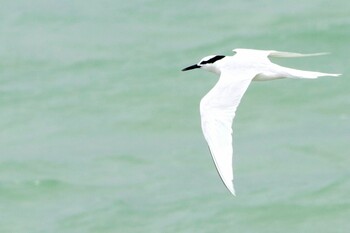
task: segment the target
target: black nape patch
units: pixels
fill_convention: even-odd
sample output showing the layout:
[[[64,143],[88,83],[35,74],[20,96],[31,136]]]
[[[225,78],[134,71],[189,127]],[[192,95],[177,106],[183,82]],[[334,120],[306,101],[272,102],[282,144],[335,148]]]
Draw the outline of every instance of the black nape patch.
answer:
[[[200,64],[204,65],[205,64],[211,64],[225,57],[224,55],[218,55],[216,56],[215,56],[212,58],[206,61],[202,61]]]

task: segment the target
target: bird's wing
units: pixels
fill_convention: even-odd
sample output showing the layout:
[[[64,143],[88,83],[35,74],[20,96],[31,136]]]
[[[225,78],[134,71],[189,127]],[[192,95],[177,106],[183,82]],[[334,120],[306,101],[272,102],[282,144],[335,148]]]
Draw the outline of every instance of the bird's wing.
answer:
[[[200,104],[201,120],[202,131],[207,142],[214,162],[218,172],[223,182],[232,194],[235,195],[235,192],[233,184],[233,177],[232,158],[233,154],[232,143],[232,124],[235,113],[241,99],[255,75],[256,74],[241,73],[231,74],[223,72],[221,75],[219,80],[215,86],[210,90],[208,94],[203,97]]]
[[[285,52],[281,51],[276,51],[272,50],[271,52],[270,50],[268,55],[269,57],[273,57],[290,58],[304,57],[315,56],[326,55],[330,53],[321,52],[323,53],[302,54],[300,53]]]
[[[252,57],[252,56],[256,57],[260,56],[265,57],[270,57],[289,58],[306,57],[313,56],[317,56],[330,54],[323,52],[319,53],[305,54],[289,52],[280,51],[270,50],[260,50],[252,49],[236,48],[238,49],[234,49],[233,52],[243,55],[244,55]]]

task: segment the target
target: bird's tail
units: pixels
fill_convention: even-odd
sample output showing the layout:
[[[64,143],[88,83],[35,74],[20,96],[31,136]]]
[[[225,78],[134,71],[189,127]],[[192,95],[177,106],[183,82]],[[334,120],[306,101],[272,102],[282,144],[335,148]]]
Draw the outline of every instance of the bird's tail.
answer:
[[[279,78],[292,78],[311,79],[315,79],[319,77],[328,76],[336,77],[341,75],[342,74],[325,73],[313,71],[307,71],[290,68],[279,66],[278,65],[274,67],[278,69],[275,70],[277,71],[275,76]],[[268,51],[268,57],[280,57],[284,58],[303,57],[316,56],[329,54],[327,53],[319,53],[305,54],[297,53],[285,52],[277,51],[271,50],[273,51]]]
[[[287,78],[292,78],[311,79],[316,79],[316,78],[325,76],[336,77],[340,76],[342,74],[325,73],[312,71],[308,71],[300,70],[289,68],[284,68],[283,72]]]

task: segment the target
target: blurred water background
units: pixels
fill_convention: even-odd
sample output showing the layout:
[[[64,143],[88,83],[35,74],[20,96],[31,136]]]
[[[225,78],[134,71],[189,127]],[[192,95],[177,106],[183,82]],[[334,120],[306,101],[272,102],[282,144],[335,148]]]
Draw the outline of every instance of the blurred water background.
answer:
[[[345,0],[275,1],[172,1],[150,0],[122,1],[102,0],[98,1],[1,0],[0,14],[0,233],[94,233],[163,232],[308,233],[350,233],[350,83],[349,78],[350,2]],[[243,99],[234,123],[235,172],[237,197],[233,198],[222,184],[217,174],[201,132],[198,107],[200,99],[216,83],[217,77],[204,71],[180,72],[183,67],[193,64],[208,54],[231,54],[231,50],[238,47],[310,53],[317,52],[332,52],[329,56],[295,59],[279,59],[274,62],[291,67],[327,72],[344,73],[341,78],[323,78],[316,80],[281,80],[269,82],[256,82],[251,85]]]

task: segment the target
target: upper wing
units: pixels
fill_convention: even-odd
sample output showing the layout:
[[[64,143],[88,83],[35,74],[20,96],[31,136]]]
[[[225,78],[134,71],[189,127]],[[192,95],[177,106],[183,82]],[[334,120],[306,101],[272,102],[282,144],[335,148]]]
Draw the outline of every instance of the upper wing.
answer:
[[[202,131],[207,142],[213,159],[220,177],[225,185],[234,196],[235,194],[233,183],[232,154],[233,156],[232,141],[232,124],[235,113],[241,99],[255,75],[249,74],[236,74],[232,77],[231,75],[222,73],[217,84],[211,89],[207,95],[203,97],[200,104],[201,120]]]
[[[273,57],[290,58],[316,56],[325,55],[329,53],[323,53],[325,52],[319,53],[306,54],[287,52],[271,50],[261,50],[251,49],[237,48],[232,51],[238,54],[242,54],[240,55],[243,56],[245,55],[251,57],[260,57],[258,56],[265,57]]]
[[[286,58],[303,57],[316,56],[325,55],[329,53],[323,53],[325,52],[319,53],[306,54],[296,53],[289,52],[275,51],[269,51],[268,57],[277,57]]]

